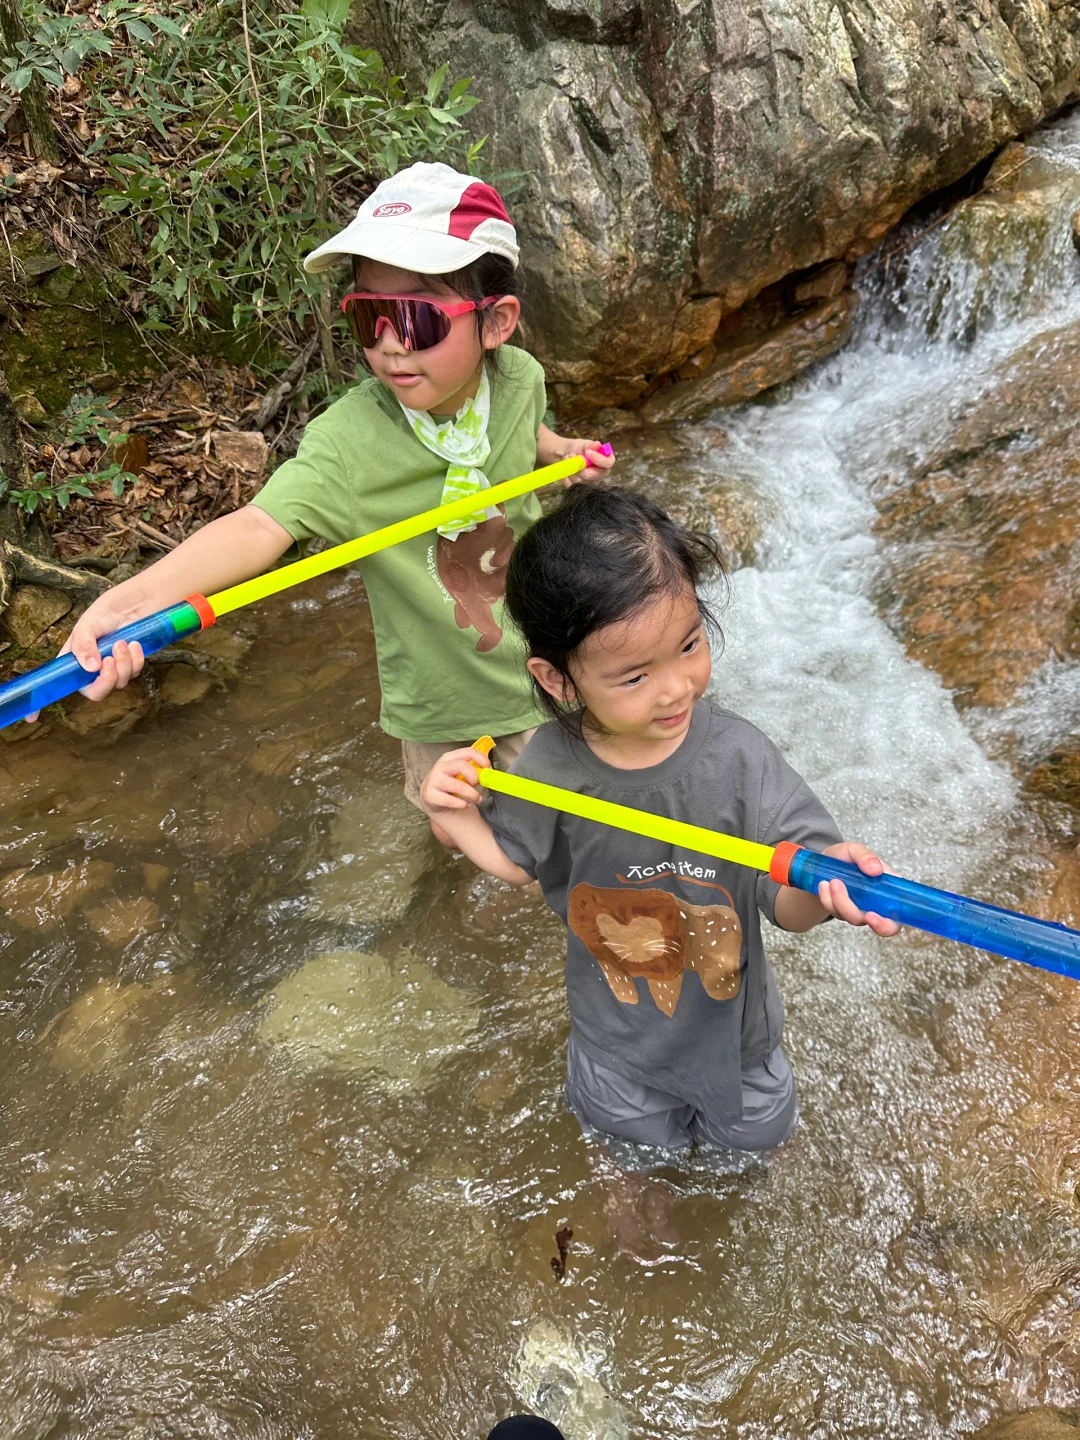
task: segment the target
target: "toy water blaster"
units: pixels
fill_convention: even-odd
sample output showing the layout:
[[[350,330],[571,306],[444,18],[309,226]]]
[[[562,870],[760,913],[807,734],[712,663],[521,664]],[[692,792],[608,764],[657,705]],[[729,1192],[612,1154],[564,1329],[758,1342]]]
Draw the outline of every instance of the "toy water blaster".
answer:
[[[478,502],[488,509],[570,476],[587,467],[587,458],[577,455],[430,510],[207,597],[195,595],[135,621],[98,640],[101,657],[109,656],[118,641],[138,642],[147,656],[213,624],[223,615],[389,547],[428,532],[454,520],[466,519],[478,509]],[[70,652],[0,686],[0,729],[93,683],[99,673],[85,670]],[[611,445],[603,445],[600,452],[611,455]]]
[[[762,871],[778,882],[816,895],[821,881],[842,880],[856,906],[885,918],[1080,981],[1080,931],[891,875],[868,876],[855,865],[788,842],[771,847],[488,768],[477,772],[480,786],[593,821]],[[473,747],[487,754],[495,743],[486,736]]]

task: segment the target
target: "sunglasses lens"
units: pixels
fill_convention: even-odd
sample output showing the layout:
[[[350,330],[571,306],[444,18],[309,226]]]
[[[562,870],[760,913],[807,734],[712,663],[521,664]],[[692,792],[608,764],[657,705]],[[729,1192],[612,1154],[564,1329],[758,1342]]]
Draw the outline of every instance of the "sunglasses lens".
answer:
[[[413,350],[423,350],[432,347],[448,336],[450,328],[450,320],[439,308],[424,301],[403,302],[413,313],[411,318],[412,332],[411,342]]]
[[[377,329],[379,318],[389,318],[389,306],[371,299],[350,297],[346,301],[343,307],[347,325],[353,340],[363,348],[372,348],[377,342]]]
[[[384,327],[378,323],[383,319],[392,327],[400,342],[406,344],[414,351],[430,348],[445,339],[450,329],[450,319],[437,307],[422,300],[378,299],[350,297],[343,308],[351,336],[362,348],[369,349],[375,346]]]

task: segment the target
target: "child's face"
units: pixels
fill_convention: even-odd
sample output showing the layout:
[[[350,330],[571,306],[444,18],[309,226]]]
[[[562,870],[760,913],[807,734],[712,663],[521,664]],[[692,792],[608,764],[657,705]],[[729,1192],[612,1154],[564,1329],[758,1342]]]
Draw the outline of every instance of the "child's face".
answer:
[[[452,317],[450,333],[434,347],[416,352],[407,349],[390,326],[385,326],[375,346],[363,351],[375,376],[410,409],[453,414],[468,397],[476,393],[484,350],[498,345],[514,331],[521,308],[515,297],[507,297],[491,308],[482,343],[477,331],[475,311]],[[394,266],[363,259],[354,271],[357,289],[380,294],[414,295],[423,298],[459,302],[463,298],[435,277],[422,277]]]
[[[678,742],[689,729],[694,705],[706,690],[711,674],[711,658],[694,590],[687,584],[681,592],[652,600],[629,620],[595,631],[580,648],[572,667],[576,696],[602,731],[615,738]],[[574,694],[565,695],[559,677],[546,662],[532,659],[528,666],[542,685],[561,700],[574,700]]]

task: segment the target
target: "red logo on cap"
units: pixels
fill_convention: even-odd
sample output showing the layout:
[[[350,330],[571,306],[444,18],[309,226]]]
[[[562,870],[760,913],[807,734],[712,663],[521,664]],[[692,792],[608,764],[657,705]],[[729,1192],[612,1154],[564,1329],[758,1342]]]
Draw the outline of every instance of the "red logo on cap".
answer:
[[[387,218],[411,212],[413,206],[404,202],[395,202],[380,205],[372,212],[373,218]]]

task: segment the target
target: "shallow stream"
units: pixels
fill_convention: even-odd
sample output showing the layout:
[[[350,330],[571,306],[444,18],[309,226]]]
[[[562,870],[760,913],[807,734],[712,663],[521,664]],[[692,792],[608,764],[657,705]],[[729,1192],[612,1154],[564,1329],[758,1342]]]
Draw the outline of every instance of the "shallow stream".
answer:
[[[584,1141],[560,1104],[566,1033],[560,928],[532,892],[512,892],[440,852],[401,799],[397,748],[378,732],[375,661],[362,585],[347,575],[243,615],[250,647],[230,691],[143,725],[111,748],[74,750],[61,731],[0,748],[0,1125],[0,1432],[14,1440],[54,1437],[476,1437],[510,1409],[531,1406],[560,1420],[569,1438],[953,1436],[1026,1405],[1080,1405],[1080,1140],[1076,1135],[1080,993],[1062,981],[915,933],[888,943],[835,924],[806,937],[771,936],[803,1107],[798,1136],[766,1165],[720,1175],[700,1158],[652,1179],[623,1175]],[[1047,865],[1004,755],[1035,727],[1066,734],[1077,689],[1069,667],[1054,667],[1004,719],[965,713],[880,617],[883,558],[871,532],[878,502],[1006,358],[1048,326],[1080,321],[1080,274],[1062,234],[1080,194],[1080,140],[1067,122],[1038,137],[1079,196],[1056,211],[1033,261],[969,277],[950,225],[914,238],[901,279],[868,262],[859,337],[844,353],[780,395],[678,433],[679,467],[663,437],[629,442],[624,478],[698,506],[721,484],[752,494],[763,527],[753,562],[734,575],[714,693],[768,730],[835,812],[845,833],[874,843],[902,873],[1006,903],[1027,903]],[[574,1229],[563,1281],[551,1269],[561,1227]]]

